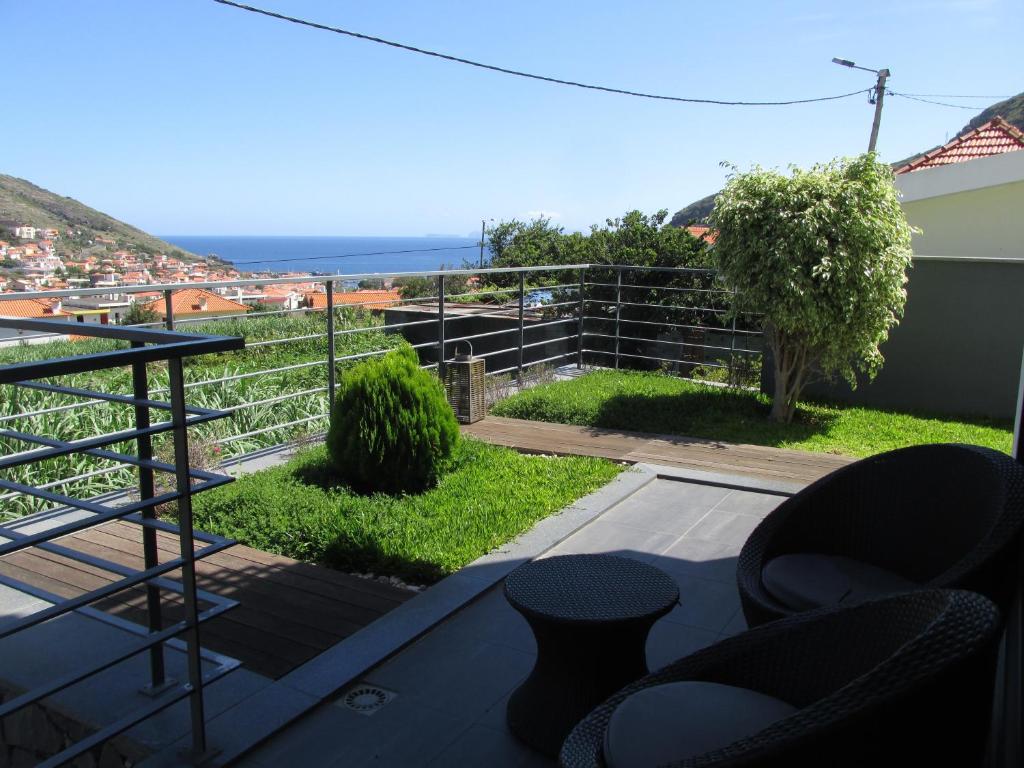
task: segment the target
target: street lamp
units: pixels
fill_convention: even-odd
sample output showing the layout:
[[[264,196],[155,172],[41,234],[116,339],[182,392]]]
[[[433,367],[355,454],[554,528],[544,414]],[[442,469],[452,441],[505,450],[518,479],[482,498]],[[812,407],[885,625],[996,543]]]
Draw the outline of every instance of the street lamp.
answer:
[[[876,105],[868,149],[869,153],[875,151],[879,129],[886,82],[891,73],[888,69],[882,69],[876,70],[856,65],[853,61],[833,57],[831,62],[846,67],[875,73],[877,78],[873,95],[870,102]]]

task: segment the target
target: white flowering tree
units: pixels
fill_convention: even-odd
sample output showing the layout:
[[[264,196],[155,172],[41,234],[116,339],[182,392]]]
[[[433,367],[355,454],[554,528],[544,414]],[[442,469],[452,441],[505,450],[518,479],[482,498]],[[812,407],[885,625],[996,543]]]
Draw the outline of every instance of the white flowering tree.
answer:
[[[884,361],[879,347],[902,316],[906,298],[906,272],[911,262],[911,229],[901,211],[891,169],[870,153],[856,158],[837,160],[805,170],[793,168],[789,174],[757,167],[747,173],[733,173],[717,199],[709,221],[718,232],[714,248],[722,279],[736,291],[734,309],[763,313],[763,328],[774,366],[773,420],[789,423],[809,378],[817,373],[829,378],[839,375],[855,387],[857,371],[873,378]]]

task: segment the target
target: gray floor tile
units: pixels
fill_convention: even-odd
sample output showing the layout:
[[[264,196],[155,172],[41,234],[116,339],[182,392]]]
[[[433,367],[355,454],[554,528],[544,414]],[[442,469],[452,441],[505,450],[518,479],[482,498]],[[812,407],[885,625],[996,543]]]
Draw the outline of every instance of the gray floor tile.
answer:
[[[680,603],[664,620],[704,629],[717,634],[723,631],[740,606],[738,591],[734,583],[714,581],[684,574],[674,574],[680,591]]]
[[[717,636],[714,632],[669,621],[662,620],[653,627],[647,641],[647,662],[650,669],[655,670],[705,647],[715,642]]]
[[[555,762],[539,754],[520,742],[506,729],[496,729],[476,724],[463,734],[437,757],[428,764],[433,768],[468,768],[472,766],[491,768],[549,768],[555,766]]]
[[[677,537],[666,534],[651,532],[619,524],[598,520],[588,525],[567,540],[548,552],[545,556],[581,553],[607,553],[620,555],[648,562],[671,545]]]
[[[684,537],[673,544],[650,562],[654,565],[674,575],[678,574],[698,577],[711,580],[732,583],[736,577],[736,560],[741,546]]]
[[[734,635],[744,631],[748,628],[742,609],[738,609],[721,634],[722,638]]]
[[[457,647],[444,654],[438,653],[435,647],[413,649],[365,676],[365,680],[395,691],[400,696],[470,723],[483,716],[487,709],[517,686],[529,673],[533,666],[535,655],[514,648],[487,643],[477,643],[473,649],[463,650]]]
[[[700,539],[726,545],[730,544],[740,549],[760,522],[762,518],[752,515],[729,512],[724,512],[719,509],[715,509],[704,517],[686,532],[686,538],[691,539]]]
[[[717,507],[717,511],[755,515],[762,518],[784,501],[786,497],[778,495],[737,490],[731,494]]]
[[[615,523],[653,532],[680,536],[707,515],[710,507],[704,504],[692,505],[671,503],[667,504],[635,503],[630,499],[628,503],[621,504],[601,517],[602,523]]]

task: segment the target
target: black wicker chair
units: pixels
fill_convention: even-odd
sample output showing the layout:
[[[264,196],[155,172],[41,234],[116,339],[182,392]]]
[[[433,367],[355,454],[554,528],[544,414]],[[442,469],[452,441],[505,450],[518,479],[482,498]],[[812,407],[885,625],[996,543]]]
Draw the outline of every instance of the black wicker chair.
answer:
[[[770,594],[764,583],[764,567],[781,555],[812,553],[845,558],[890,572],[906,582],[902,588],[881,590],[874,595],[912,588],[959,588],[980,592],[1004,607],[1013,583],[1008,574],[1019,542],[1024,512],[1024,467],[1005,454],[981,447],[955,444],[934,444],[900,449],[870,457],[833,472],[782,503],[761,522],[744,545],[738,559],[737,578],[744,614],[750,627],[801,611]]]
[[[606,765],[603,744],[614,711],[633,694],[668,683],[700,681],[744,688],[788,702],[796,711],[758,731],[711,751],[663,764],[673,766],[842,766],[979,765],[985,748],[1000,622],[998,609],[985,597],[964,591],[922,590],[842,607],[832,607],[804,613],[739,634],[667,666],[622,689],[581,721],[565,740],[559,757],[562,768],[596,768]],[[675,749],[685,749],[671,728],[659,729],[657,738],[676,739]]]

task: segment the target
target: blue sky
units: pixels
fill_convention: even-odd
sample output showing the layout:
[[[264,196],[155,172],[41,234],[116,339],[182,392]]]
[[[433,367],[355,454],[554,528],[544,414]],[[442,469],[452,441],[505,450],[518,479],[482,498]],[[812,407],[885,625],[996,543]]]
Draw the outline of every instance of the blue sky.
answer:
[[[632,209],[672,211],[719,188],[726,173],[719,164],[804,165],[865,150],[873,111],[864,97],[805,106],[748,108],[676,104],[595,93],[504,76],[248,14],[204,0],[0,0],[0,28],[9,31],[5,60],[6,114],[0,125],[0,170],[74,197],[155,234],[411,235],[472,232],[482,217],[509,218],[545,211],[573,230]],[[491,63],[564,78],[674,95],[726,99],[771,100],[835,94],[873,85],[873,75],[830,64],[833,55],[891,70],[894,92],[1006,96],[1024,90],[1019,48],[1024,6],[1020,0],[918,0],[848,3],[747,1],[704,3],[663,0],[485,3],[462,0],[347,2],[340,0],[249,0],[253,5]],[[887,98],[878,148],[890,161],[945,141],[976,113]]]

